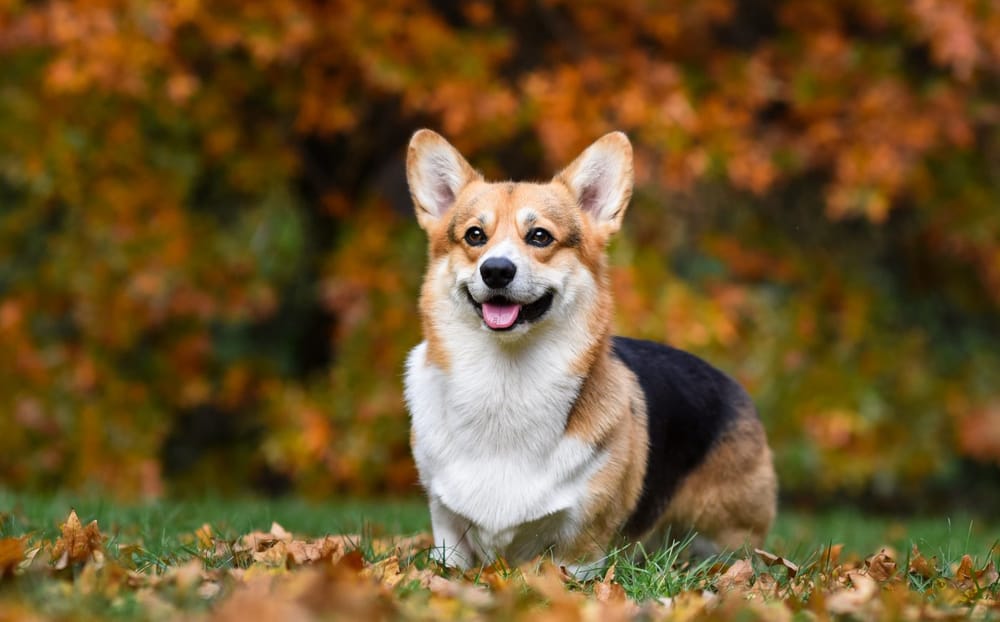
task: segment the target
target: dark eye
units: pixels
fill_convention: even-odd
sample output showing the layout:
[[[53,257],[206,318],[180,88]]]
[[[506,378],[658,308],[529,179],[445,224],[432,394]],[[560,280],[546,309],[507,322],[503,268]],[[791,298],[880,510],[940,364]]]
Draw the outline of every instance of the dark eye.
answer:
[[[554,240],[553,236],[546,230],[541,228],[533,228],[527,233],[526,241],[530,244],[539,247],[545,247],[552,243]]]
[[[471,227],[465,232],[464,239],[470,246],[480,246],[486,243],[487,239],[485,232],[479,227]]]

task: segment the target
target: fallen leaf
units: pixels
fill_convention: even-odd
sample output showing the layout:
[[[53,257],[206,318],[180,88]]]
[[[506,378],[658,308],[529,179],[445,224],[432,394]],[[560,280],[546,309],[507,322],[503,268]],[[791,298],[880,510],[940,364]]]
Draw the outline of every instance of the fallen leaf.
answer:
[[[201,549],[204,550],[214,550],[214,540],[212,527],[207,523],[205,523],[194,532]]]
[[[270,545],[252,553],[252,558],[255,562],[274,567],[285,567],[289,556],[288,547],[284,541],[276,540]]]
[[[532,568],[526,565],[521,567],[523,577],[526,584],[533,590],[552,603],[576,604],[584,597],[578,592],[571,592],[566,589],[567,576],[564,572],[549,561],[544,561],[539,568]]]
[[[704,619],[710,606],[716,603],[716,599],[707,596],[707,592],[688,591],[680,593],[673,597],[662,597],[656,600],[670,616],[663,616],[673,620],[691,620]]]
[[[135,596],[136,601],[142,608],[145,614],[151,619],[164,620],[175,619],[179,616],[176,608],[166,600],[159,595],[156,590],[150,587],[145,587],[136,591]]]
[[[42,546],[37,545],[25,551],[25,558],[21,565],[22,569],[23,568],[30,565],[36,563],[36,560],[40,559],[37,554],[42,551]]]
[[[292,540],[293,538],[292,534],[286,530],[279,524],[276,522],[272,522],[272,524],[269,533],[277,538],[278,540],[288,542]]]
[[[776,579],[770,573],[760,573],[756,578],[752,586],[745,592],[749,597],[753,598],[757,597],[765,599],[776,598],[780,587]]]
[[[82,563],[87,561],[99,553],[103,538],[99,531],[96,519],[84,527],[76,513],[73,509],[66,521],[61,527],[61,537],[57,539],[53,546],[51,557],[56,560],[54,567],[58,570],[62,570],[73,564]]]
[[[774,554],[760,549],[755,549],[754,552],[767,566],[772,567],[776,565],[781,565],[787,569],[789,577],[794,578],[798,572],[798,566],[792,562]]]
[[[325,561],[336,563],[349,549],[348,543],[340,537],[328,536],[321,539],[309,541],[294,540],[286,544],[287,552],[294,564],[300,565]]]
[[[913,544],[907,571],[912,574],[915,574],[925,579],[931,579],[939,575],[939,571],[936,564],[936,556],[929,559],[922,556],[915,544]]]
[[[841,543],[830,545],[824,552],[824,560],[829,568],[835,567],[839,565],[840,561],[840,556],[844,545]]]
[[[404,576],[400,570],[398,557],[391,556],[363,569],[360,575],[370,577],[392,589],[403,580]]]
[[[972,591],[977,589],[975,578],[974,564],[971,556],[967,554],[962,557],[958,566],[955,570],[954,582],[957,588],[964,592],[968,591]]]
[[[408,584],[414,584],[423,589],[427,589],[433,576],[439,576],[435,571],[429,568],[420,569],[411,563],[406,569],[403,581]]]
[[[372,548],[376,555],[380,555],[390,553],[397,555],[400,559],[406,559],[429,549],[433,546],[433,539],[431,533],[421,533],[411,536],[395,538],[380,538],[372,541]],[[360,542],[360,538],[356,538],[354,542]]]
[[[456,599],[475,607],[483,607],[492,603],[493,599],[489,591],[483,587],[460,581],[452,581],[440,576],[434,576],[429,581],[428,587],[432,594],[448,598]]]
[[[251,620],[262,622],[296,622],[314,619],[304,605],[281,595],[272,594],[268,585],[256,582],[249,585],[245,584],[219,605],[211,619],[219,622],[244,622]]]
[[[180,592],[189,592],[202,581],[203,567],[201,561],[197,559],[193,559],[183,564],[169,568],[165,575],[165,579],[172,582]]]
[[[253,553],[261,551],[271,546],[278,541],[277,537],[270,533],[255,531],[240,537],[232,547],[234,552],[240,553],[245,552]]]
[[[500,592],[506,590],[510,584],[508,577],[510,576],[510,570],[504,563],[496,562],[482,569],[477,578],[479,582],[489,585],[494,592]]]
[[[1000,574],[996,569],[994,561],[990,560],[984,568],[976,573],[976,580],[980,587],[985,589],[994,585],[1000,580]]]
[[[13,576],[14,571],[25,558],[24,549],[24,541],[20,538],[4,538],[0,540],[0,581]]]
[[[110,600],[116,598],[120,593],[122,589],[128,587],[130,578],[127,570],[113,561],[100,564],[94,563],[86,563],[74,580],[75,589],[81,594],[88,595],[97,595]]]
[[[887,554],[884,548],[879,553],[871,557],[866,560],[867,574],[876,581],[883,582],[890,580],[896,577],[897,566],[896,562]]]
[[[365,566],[364,558],[361,552],[357,550],[353,550],[342,556],[335,564],[335,569],[348,570],[356,572],[360,572]]]
[[[996,571],[995,563],[991,560],[980,570],[977,571],[974,567],[974,562],[971,556],[966,553],[962,558],[955,572],[954,584],[960,590],[967,593],[972,592],[978,592],[991,586],[1000,579],[1000,574]]]
[[[852,586],[848,588],[842,588],[829,595],[826,600],[826,605],[829,612],[837,614],[857,614],[875,597],[879,589],[876,581],[870,577],[859,572],[850,572],[849,576]]]
[[[221,585],[215,581],[206,581],[199,586],[196,592],[198,596],[205,600],[210,600],[216,597],[221,591]]]
[[[277,576],[283,575],[288,573],[288,569],[284,566],[276,566],[260,563],[253,563],[245,569],[230,569],[230,575],[238,579],[244,584],[250,584],[260,582],[266,582],[271,580]]]
[[[750,561],[745,559],[738,559],[723,574],[719,576],[716,582],[716,589],[721,593],[728,592],[734,590],[741,590],[747,587],[754,576],[754,572]]]
[[[967,618],[973,620],[992,619],[996,619],[998,611],[1000,613],[1000,600],[985,598],[976,602],[969,614]]]
[[[595,583],[593,589],[593,593],[596,600],[603,603],[623,603],[628,599],[623,587],[614,581],[615,573],[615,564],[612,564],[608,569],[602,581]]]
[[[792,622],[792,613],[783,601],[765,600],[760,599],[746,600],[738,598],[721,599],[716,608],[712,602],[707,603],[711,608],[711,618],[715,620],[759,620],[769,622]],[[696,619],[703,619],[705,615],[701,615]]]

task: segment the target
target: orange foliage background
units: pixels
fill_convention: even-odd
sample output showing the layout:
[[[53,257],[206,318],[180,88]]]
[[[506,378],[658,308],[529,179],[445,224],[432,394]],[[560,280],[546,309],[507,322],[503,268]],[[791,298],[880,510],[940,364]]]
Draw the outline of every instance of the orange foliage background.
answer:
[[[932,482],[952,483],[971,473],[996,473],[1000,448],[1000,5],[990,0],[788,0],[422,2],[123,0],[0,1],[0,482],[13,487],[105,486],[124,494],[221,488],[365,493],[415,491],[401,383],[402,358],[420,338],[414,305],[425,251],[411,214],[401,161],[408,136],[422,125],[439,129],[491,177],[545,178],[603,132],[623,128],[636,144],[638,184],[625,232],[612,247],[620,332],[690,348],[738,377],[753,393],[769,429],[785,491],[895,494]]]

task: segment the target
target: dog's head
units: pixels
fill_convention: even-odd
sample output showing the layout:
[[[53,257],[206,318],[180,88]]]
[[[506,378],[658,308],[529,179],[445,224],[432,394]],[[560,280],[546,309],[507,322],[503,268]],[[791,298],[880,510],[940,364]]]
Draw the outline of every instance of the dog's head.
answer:
[[[441,314],[513,340],[531,331],[533,327],[551,320],[578,321],[577,313],[593,313],[593,307],[604,304],[598,294],[603,285],[604,250],[609,237],[620,228],[633,186],[632,149],[627,137],[621,132],[609,133],[595,142],[548,183],[489,183],[443,137],[427,129],[416,132],[409,143],[407,175],[419,225],[429,234],[430,260],[422,305],[424,314]]]

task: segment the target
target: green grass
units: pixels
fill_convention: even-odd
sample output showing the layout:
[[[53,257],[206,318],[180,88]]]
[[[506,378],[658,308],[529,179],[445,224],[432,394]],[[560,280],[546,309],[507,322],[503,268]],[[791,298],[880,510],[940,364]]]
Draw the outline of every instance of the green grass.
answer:
[[[254,530],[267,530],[274,521],[296,534],[310,537],[348,533],[364,533],[371,536],[411,534],[431,529],[425,502],[419,498],[384,500],[330,500],[316,503],[298,499],[226,498],[128,503],[113,502],[93,495],[78,496],[65,493],[49,495],[15,493],[0,490],[0,537],[28,535],[46,539],[55,538],[71,507],[85,523],[96,518],[103,533],[122,543],[141,542],[145,548],[157,554],[170,553],[182,537],[190,534],[207,522],[218,534],[233,538]],[[779,515],[765,548],[791,559],[803,558],[826,544],[843,543],[845,552],[866,556],[888,545],[903,553],[915,542],[922,551],[948,560],[969,553],[988,551],[1000,538],[1000,521],[974,517],[964,513],[904,518],[873,515],[847,510],[814,514],[785,509]]]
[[[936,555],[943,559],[958,559],[964,554],[985,553],[1000,541],[1000,522],[995,518],[976,517],[966,513],[943,513],[939,516],[895,517],[864,514],[856,510],[842,510],[815,514],[788,510],[780,513],[765,547],[790,559],[800,559],[824,545],[840,543],[844,544],[844,552],[865,556],[878,552],[881,546],[890,546],[902,555],[915,543],[925,555]]]
[[[205,498],[197,500],[159,501],[145,503],[117,503],[91,495],[79,496],[63,493],[54,495],[22,494],[0,491],[0,537],[30,534],[48,539],[58,536],[59,528],[71,509],[75,509],[83,522],[97,519],[102,532],[124,541],[137,539],[152,547],[171,547],[180,535],[190,534],[207,522],[218,534],[234,537],[256,530],[268,530],[272,522],[277,522],[289,531],[307,536],[364,532],[375,536],[410,534],[428,529],[429,520],[424,502],[418,499],[383,501],[342,500],[338,501],[310,502],[298,499],[226,498]]]
[[[125,566],[144,573],[158,574],[192,559],[201,559],[207,568],[226,568],[239,564],[232,558],[209,558],[199,551],[193,532],[207,522],[220,539],[230,541],[252,531],[267,531],[275,521],[299,537],[310,538],[333,534],[362,534],[362,546],[369,537],[408,535],[429,530],[429,516],[424,501],[418,498],[376,501],[340,500],[309,502],[299,499],[211,498],[127,504],[112,502],[93,495],[12,493],[0,490],[0,538],[27,536],[28,542],[38,543],[58,537],[59,527],[73,507],[84,523],[96,519],[107,540],[105,548]],[[841,560],[865,558],[886,546],[894,548],[900,569],[905,569],[911,546],[916,544],[925,557],[937,556],[945,573],[966,553],[974,556],[977,569],[999,553],[1000,523],[964,514],[904,518],[875,516],[849,510],[814,514],[788,510],[782,512],[764,548],[817,573],[820,550],[831,544],[844,544]],[[631,597],[639,602],[709,586],[721,559],[692,562],[678,571],[685,556],[683,543],[652,554],[645,564],[635,564],[627,555],[613,555],[617,580]],[[66,585],[35,572],[15,584],[20,599],[48,616],[74,616],[81,612],[98,619],[106,618],[133,619],[144,609],[133,593],[110,601],[67,590]],[[193,598],[187,607],[198,610],[208,606],[203,599]],[[933,583],[922,586],[910,578],[910,588],[923,594]]]

